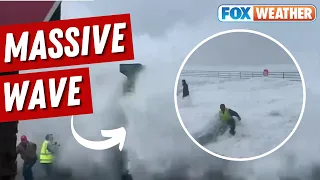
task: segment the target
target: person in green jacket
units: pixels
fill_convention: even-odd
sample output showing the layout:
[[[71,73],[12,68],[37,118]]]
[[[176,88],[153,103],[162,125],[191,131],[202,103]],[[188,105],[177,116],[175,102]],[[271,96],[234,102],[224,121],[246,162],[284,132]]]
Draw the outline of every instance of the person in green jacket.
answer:
[[[240,122],[241,118],[237,112],[230,109],[226,108],[225,104],[221,104],[220,106],[219,119],[223,122],[224,126],[221,127],[221,133],[223,133],[227,130],[228,125],[230,128],[229,132],[231,135],[235,135],[236,131],[235,133],[236,124],[234,119],[233,116],[237,117]],[[227,126],[225,126],[226,124]]]

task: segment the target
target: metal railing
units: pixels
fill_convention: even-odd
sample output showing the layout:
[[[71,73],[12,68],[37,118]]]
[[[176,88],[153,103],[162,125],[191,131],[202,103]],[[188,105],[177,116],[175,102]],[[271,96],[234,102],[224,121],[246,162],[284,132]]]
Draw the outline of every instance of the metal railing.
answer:
[[[263,72],[257,71],[210,71],[190,70],[184,70],[186,71],[182,71],[181,76],[185,76],[202,77],[207,77],[226,78],[235,78],[246,79],[258,77],[264,77]],[[299,72],[269,72],[268,76],[266,76],[270,78],[287,79],[297,81],[301,81],[300,75]]]

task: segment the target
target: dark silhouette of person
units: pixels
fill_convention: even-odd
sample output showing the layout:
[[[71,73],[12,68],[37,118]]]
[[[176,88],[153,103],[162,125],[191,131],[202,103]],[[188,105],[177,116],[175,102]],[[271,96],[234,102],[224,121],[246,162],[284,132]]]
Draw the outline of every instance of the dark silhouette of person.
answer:
[[[182,90],[183,93],[182,98],[188,97],[189,95],[189,90],[188,85],[185,80],[185,79],[182,80],[183,92]]]

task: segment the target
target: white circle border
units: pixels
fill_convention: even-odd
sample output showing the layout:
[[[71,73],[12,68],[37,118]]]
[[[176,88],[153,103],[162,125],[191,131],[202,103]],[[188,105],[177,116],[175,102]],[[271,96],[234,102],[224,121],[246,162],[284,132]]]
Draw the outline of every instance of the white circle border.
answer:
[[[258,31],[247,29],[232,29],[228,30],[222,31],[210,36],[202,41],[196,46],[191,50],[184,60],[178,71],[176,78],[174,90],[174,99],[175,109],[180,123],[183,129],[192,141],[199,147],[206,152],[214,156],[225,160],[234,161],[250,161],[259,159],[269,155],[276,151],[284,145],[293,135],[299,126],[303,116],[305,110],[306,100],[306,87],[304,77],[301,69],[295,58],[292,54],[284,45],[274,38],[268,35]],[[177,100],[177,91],[179,79],[182,71],[186,63],[192,54],[200,47],[208,41],[216,37],[223,35],[237,32],[255,34],[261,36],[270,40],[277,44],[280,47],[288,54],[296,66],[300,75],[301,81],[302,82],[303,96],[302,108],[297,122],[295,126],[291,132],[284,141],[283,141],[277,146],[269,151],[259,155],[251,157],[243,158],[234,158],[220,155],[209,150],[200,144],[194,139],[185,126],[182,120],[179,110]]]

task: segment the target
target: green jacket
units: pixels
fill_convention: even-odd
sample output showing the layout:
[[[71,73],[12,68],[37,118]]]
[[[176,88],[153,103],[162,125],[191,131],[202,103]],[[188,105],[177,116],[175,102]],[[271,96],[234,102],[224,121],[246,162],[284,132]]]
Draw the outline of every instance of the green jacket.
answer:
[[[226,108],[224,112],[224,114],[220,109],[219,114],[219,116],[220,120],[226,122],[233,118],[233,116],[235,116],[239,118],[240,119],[241,119],[238,113],[230,109]]]

